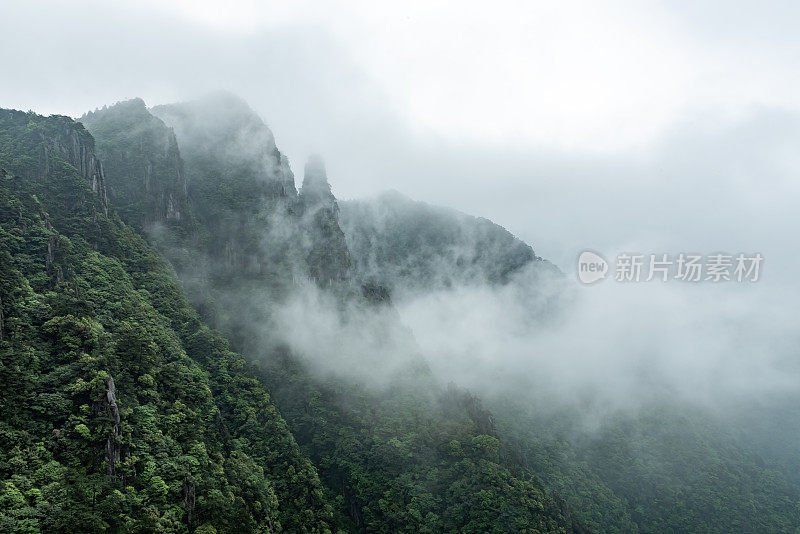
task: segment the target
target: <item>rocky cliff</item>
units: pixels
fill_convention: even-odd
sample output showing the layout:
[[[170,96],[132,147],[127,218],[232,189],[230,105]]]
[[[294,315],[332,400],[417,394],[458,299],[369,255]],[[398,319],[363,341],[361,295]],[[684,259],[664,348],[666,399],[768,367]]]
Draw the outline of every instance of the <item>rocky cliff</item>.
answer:
[[[55,174],[61,175],[69,170],[57,167],[62,160],[78,171],[79,175],[88,181],[103,213],[107,213],[108,201],[104,169],[99,159],[95,154],[94,138],[79,124],[75,124],[70,117],[54,115],[44,121],[36,114],[13,110],[0,110],[0,124],[4,129],[4,142],[13,143],[15,149],[20,151],[26,149],[25,153],[16,158],[10,158],[11,150],[5,153],[5,161],[0,160],[0,168],[24,178],[41,182],[48,180]],[[89,199],[81,198],[81,204]]]
[[[251,197],[254,202],[260,199],[277,197],[294,198],[298,195],[288,160],[277,148],[273,134],[263,121],[244,101],[228,93],[216,93],[199,100],[153,107],[150,112],[175,130],[185,157],[211,168],[226,178],[239,178],[232,186],[241,186]]]
[[[339,208],[328,181],[324,161],[318,156],[312,156],[305,166],[303,185],[299,195],[300,212],[303,219],[303,224],[307,234],[308,244],[307,262],[310,276],[320,285],[328,285],[348,280],[352,277],[350,256],[344,234],[339,223]]]
[[[183,283],[202,311],[231,338],[232,345],[254,360],[302,448],[320,468],[329,493],[334,496],[343,531],[433,532],[506,530],[552,532],[583,532],[582,526],[571,519],[560,500],[546,494],[531,476],[512,460],[475,403],[456,390],[443,392],[418,354],[408,331],[401,325],[384,288],[372,283],[360,288],[350,264],[346,241],[338,220],[338,204],[331,191],[323,162],[315,157],[306,166],[302,189],[298,195],[286,158],[280,154],[267,127],[244,103],[225,94],[198,101],[153,108],[153,112],[173,128],[185,162],[189,203],[198,223],[198,239],[161,248],[169,254]],[[386,391],[376,389],[367,375],[380,365],[383,376],[397,377]],[[186,485],[182,490],[189,517],[197,492]],[[241,420],[248,425],[261,413],[242,405]],[[241,442],[249,448],[263,442],[252,434]],[[355,375],[370,382],[361,385]],[[404,351],[394,356],[393,346]],[[306,283],[311,277],[319,287]]]
[[[156,223],[175,224],[189,230],[193,227],[193,220],[189,213],[187,184],[184,169],[174,132],[161,121],[149,114],[142,99],[134,99],[87,113],[79,119],[98,140],[97,151],[104,163],[109,197],[119,211],[131,222],[140,227],[148,227]]]
[[[218,93],[193,102],[156,106],[150,111],[174,129],[190,176],[189,196],[193,211],[201,224],[203,246],[216,260],[207,262],[207,270],[212,278],[219,280],[247,278],[275,286],[290,285],[300,279],[312,279],[321,286],[350,281],[350,261],[343,233],[338,222],[338,207],[327,179],[324,165],[320,158],[312,158],[306,167],[302,191],[298,194],[288,160],[276,146],[273,134],[260,117],[244,101],[225,93]]]

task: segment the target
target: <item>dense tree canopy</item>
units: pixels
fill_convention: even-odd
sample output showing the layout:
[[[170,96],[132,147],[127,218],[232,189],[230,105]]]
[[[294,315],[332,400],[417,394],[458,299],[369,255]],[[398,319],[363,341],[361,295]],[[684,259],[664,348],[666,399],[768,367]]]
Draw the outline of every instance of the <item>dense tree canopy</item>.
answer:
[[[67,117],[46,117],[0,110],[0,290],[3,318],[0,351],[3,378],[0,460],[1,500],[0,531],[187,531],[201,526],[206,532],[329,530],[333,516],[314,468],[302,454],[259,380],[242,358],[229,350],[226,340],[202,324],[183,296],[170,268],[141,237],[104,206],[102,184],[93,188],[80,169],[82,155],[93,150],[91,136]]]

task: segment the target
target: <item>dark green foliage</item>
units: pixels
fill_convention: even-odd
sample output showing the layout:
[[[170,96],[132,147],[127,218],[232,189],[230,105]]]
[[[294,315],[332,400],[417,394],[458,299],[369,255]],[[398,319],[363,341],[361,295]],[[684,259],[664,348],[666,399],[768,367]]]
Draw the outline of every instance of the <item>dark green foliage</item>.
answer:
[[[5,380],[0,392],[0,532],[64,531],[183,532],[202,526],[205,532],[328,531],[333,516],[313,466],[304,457],[248,363],[229,350],[226,342],[202,324],[183,296],[171,270],[146,242],[105,205],[103,176],[94,162],[92,137],[71,119],[0,110],[0,299],[3,317],[0,347],[0,372]]]
[[[695,407],[678,405],[643,408],[638,415],[622,414],[609,418],[596,430],[581,429],[576,414],[568,412],[544,415],[514,402],[493,403],[501,436],[513,444],[518,454],[545,485],[559,492],[594,531],[623,533],[702,532],[717,533],[740,532],[796,532],[800,523],[800,493],[779,470],[767,466],[761,458],[738,440],[711,415]]]
[[[326,381],[305,377],[288,358],[288,354],[276,354],[274,370],[266,370],[270,383],[295,436],[316,464],[326,485],[340,492],[346,518],[356,530],[375,532],[587,532],[562,500],[546,493],[535,479],[519,464],[495,434],[491,416],[472,395],[452,387],[442,391],[421,372],[400,380],[393,388],[379,392],[333,380]]]

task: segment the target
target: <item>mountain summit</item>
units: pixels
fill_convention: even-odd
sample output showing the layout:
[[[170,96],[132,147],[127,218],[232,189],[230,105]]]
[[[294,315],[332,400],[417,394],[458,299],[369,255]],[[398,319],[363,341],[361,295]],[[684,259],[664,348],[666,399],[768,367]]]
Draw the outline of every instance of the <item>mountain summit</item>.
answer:
[[[303,183],[300,195],[308,205],[323,202],[329,204],[333,203],[335,205],[336,201],[328,181],[324,160],[318,155],[311,155],[305,165]]]
[[[328,181],[324,162],[320,156],[312,155],[306,163],[303,184],[299,197],[301,210],[309,244],[307,260],[311,277],[323,285],[352,280],[351,261],[344,233],[339,222],[339,208]]]

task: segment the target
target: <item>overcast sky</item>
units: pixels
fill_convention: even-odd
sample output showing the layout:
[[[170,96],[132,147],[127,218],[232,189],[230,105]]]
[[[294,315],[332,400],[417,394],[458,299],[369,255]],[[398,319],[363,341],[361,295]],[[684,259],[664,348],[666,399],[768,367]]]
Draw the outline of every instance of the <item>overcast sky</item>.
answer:
[[[493,219],[533,245],[538,252],[568,270],[579,251],[588,247],[612,254],[626,247],[648,252],[762,251],[788,274],[797,255],[786,246],[795,236],[800,142],[800,33],[800,3],[790,2],[656,2],[468,2],[371,2],[251,1],[237,2],[138,0],[134,2],[4,2],[0,24],[0,106],[77,116],[87,110],[139,95],[150,105],[194,97],[221,88],[242,95],[266,120],[297,173],[311,151],[325,156],[334,192],[341,198],[363,197],[392,187],[412,197]]]

